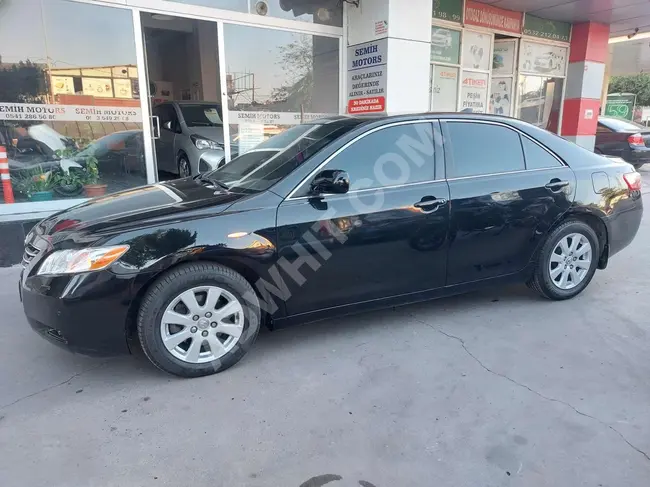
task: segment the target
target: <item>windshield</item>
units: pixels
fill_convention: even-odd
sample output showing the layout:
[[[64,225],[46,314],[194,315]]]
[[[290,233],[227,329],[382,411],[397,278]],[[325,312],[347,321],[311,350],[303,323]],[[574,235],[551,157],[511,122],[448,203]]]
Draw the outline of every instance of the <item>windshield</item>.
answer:
[[[270,138],[244,154],[235,158],[228,164],[205,175],[208,177],[216,179],[226,184],[234,191],[255,192],[264,191],[288,175],[317,152],[324,147],[356,126],[360,121],[356,123],[305,124],[296,126]]]
[[[184,119],[188,127],[197,127],[204,126],[208,127],[213,126],[223,126],[221,105],[217,104],[181,104],[179,107],[182,113]]]
[[[642,125],[624,119],[604,117],[600,117],[598,121],[610,129],[619,132],[637,131],[642,130],[647,130],[648,128]]]

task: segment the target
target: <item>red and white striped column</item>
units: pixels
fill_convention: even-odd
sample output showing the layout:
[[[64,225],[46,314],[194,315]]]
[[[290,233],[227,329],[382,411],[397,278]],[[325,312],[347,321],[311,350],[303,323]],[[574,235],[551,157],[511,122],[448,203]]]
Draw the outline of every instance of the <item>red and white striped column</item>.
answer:
[[[4,203],[14,203],[14,198],[13,191],[10,178],[9,166],[6,149],[4,146],[0,146],[0,178],[2,181],[3,194],[4,198]]]
[[[594,149],[596,131],[601,99],[601,95],[608,53],[609,25],[592,22],[574,24],[572,32],[563,112],[561,133],[564,138],[590,150]]]

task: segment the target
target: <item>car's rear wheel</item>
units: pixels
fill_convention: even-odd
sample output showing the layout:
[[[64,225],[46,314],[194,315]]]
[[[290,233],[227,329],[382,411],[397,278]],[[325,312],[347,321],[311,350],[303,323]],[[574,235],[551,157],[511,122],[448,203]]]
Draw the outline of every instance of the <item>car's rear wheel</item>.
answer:
[[[556,300],[570,299],[580,293],[589,284],[596,270],[600,254],[598,237],[590,226],[584,222],[577,220],[570,220],[561,224],[550,233],[538,256],[533,275],[528,283],[530,287],[546,298]]]
[[[260,325],[259,303],[252,287],[241,275],[226,267],[211,263],[192,263],[176,267],[156,280],[145,295],[138,314],[138,334],[143,350],[152,363],[164,371],[183,377],[199,377],[223,371],[238,362],[251,347],[259,331]]]

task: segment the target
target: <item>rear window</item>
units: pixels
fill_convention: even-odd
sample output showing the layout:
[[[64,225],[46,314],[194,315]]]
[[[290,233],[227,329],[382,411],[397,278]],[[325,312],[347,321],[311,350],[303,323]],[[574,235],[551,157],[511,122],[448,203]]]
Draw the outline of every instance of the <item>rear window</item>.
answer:
[[[614,131],[619,132],[637,131],[642,130],[647,130],[648,128],[642,125],[627,120],[615,118],[602,117],[599,118],[599,122]]]

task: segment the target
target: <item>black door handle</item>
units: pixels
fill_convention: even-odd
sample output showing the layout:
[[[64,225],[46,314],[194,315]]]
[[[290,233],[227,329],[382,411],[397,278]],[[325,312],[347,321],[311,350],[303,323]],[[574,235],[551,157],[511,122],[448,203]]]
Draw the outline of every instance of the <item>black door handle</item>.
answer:
[[[555,178],[545,185],[545,188],[549,189],[552,192],[558,192],[563,188],[569,186],[569,181],[563,181],[556,178]]]
[[[430,213],[435,211],[441,206],[447,203],[447,199],[441,198],[440,199],[430,196],[425,196],[418,202],[413,205],[416,208],[421,209],[425,213]]]

